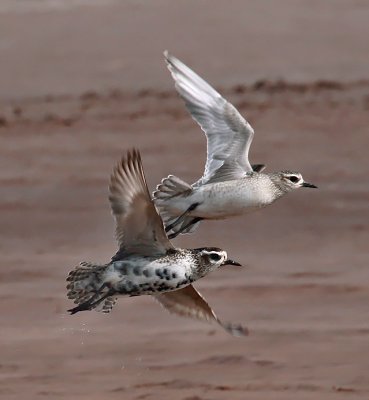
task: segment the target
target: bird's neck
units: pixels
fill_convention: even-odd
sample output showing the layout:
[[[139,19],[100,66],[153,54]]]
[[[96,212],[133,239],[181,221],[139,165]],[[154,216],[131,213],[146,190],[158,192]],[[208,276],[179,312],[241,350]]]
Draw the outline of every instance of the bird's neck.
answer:
[[[211,265],[207,265],[199,261],[194,264],[191,271],[191,275],[194,280],[200,279],[201,278],[208,274],[208,273],[213,271],[215,268]]]
[[[272,187],[272,189],[276,198],[278,198],[289,192],[291,190],[288,186],[284,185],[279,176],[277,173],[273,173],[275,174],[270,174],[269,177],[271,181]]]

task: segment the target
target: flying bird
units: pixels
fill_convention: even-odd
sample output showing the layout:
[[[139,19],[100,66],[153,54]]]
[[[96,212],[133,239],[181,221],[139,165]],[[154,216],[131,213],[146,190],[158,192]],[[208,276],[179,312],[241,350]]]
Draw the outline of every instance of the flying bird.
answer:
[[[118,297],[129,296],[151,295],[169,311],[179,315],[217,323],[234,336],[243,336],[247,334],[247,329],[237,324],[225,323],[221,321],[197,290],[192,286],[193,282],[224,265],[241,265],[227,257],[227,253],[221,249],[213,247],[186,249],[175,248],[168,239],[163,223],[150,197],[139,152],[133,149],[118,163],[111,176],[109,190],[109,199],[116,226],[116,236],[119,246],[118,251],[108,264],[99,265],[82,261],[67,277],[67,294],[77,305],[68,311],[72,314],[82,311],[95,309],[106,313],[110,312]]]
[[[170,175],[162,180],[153,193],[154,200],[164,221],[170,239],[181,233],[192,233],[202,220],[221,219],[244,214],[267,206],[291,191],[300,187],[317,188],[314,184],[306,183],[300,172],[286,171],[263,173],[265,167],[262,163],[252,166],[249,161],[249,149],[254,136],[254,131],[250,124],[244,119],[234,106],[221,96],[214,88],[178,59],[165,52],[165,58],[169,70],[175,82],[175,88],[184,101],[187,108],[192,117],[200,126],[207,138],[207,159],[203,176],[193,184],[189,184],[176,176]]]

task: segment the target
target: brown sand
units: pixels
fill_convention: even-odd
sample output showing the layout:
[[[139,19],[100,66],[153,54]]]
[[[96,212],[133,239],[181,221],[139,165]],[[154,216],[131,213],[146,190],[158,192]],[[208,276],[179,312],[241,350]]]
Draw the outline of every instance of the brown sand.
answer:
[[[0,185],[1,322],[0,397],[6,399],[166,399],[170,400],[271,399],[369,399],[369,339],[368,204],[369,88],[367,39],[369,7],[362,1],[280,1],[278,8],[270,8],[267,2],[233,2],[229,9],[225,2],[173,2],[162,0],[156,4],[140,2],[73,2],[74,6],[53,8],[41,1],[0,2],[0,62]],[[107,261],[115,250],[113,227],[107,200],[107,180],[113,165],[125,150],[135,146],[141,150],[150,188],[170,172],[190,181],[196,179],[202,170],[205,154],[205,140],[176,95],[160,54],[167,47],[211,80],[246,115],[256,130],[252,162],[267,162],[269,170],[299,169],[307,180],[319,185],[319,190],[299,190],[259,213],[232,220],[204,223],[196,234],[175,241],[178,246],[214,245],[227,249],[231,257],[242,262],[247,268],[225,268],[195,284],[223,319],[246,324],[250,329],[250,337],[237,340],[215,327],[171,316],[149,297],[121,299],[110,316],[88,311],[71,317],[65,311],[72,304],[66,299],[65,278],[69,270],[81,260]]]

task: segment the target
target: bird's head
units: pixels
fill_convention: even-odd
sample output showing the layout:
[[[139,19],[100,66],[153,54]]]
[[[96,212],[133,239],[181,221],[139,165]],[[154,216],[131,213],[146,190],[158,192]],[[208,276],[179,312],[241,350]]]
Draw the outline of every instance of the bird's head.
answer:
[[[288,191],[302,187],[313,188],[318,188],[313,184],[305,182],[300,172],[285,171],[281,171],[272,177],[273,182],[278,186],[284,191]]]
[[[241,264],[228,258],[227,256],[227,252],[221,249],[213,247],[205,247],[192,250],[196,253],[199,263],[199,268],[204,270],[205,273],[212,271],[222,266],[228,265],[232,265],[241,266]]]

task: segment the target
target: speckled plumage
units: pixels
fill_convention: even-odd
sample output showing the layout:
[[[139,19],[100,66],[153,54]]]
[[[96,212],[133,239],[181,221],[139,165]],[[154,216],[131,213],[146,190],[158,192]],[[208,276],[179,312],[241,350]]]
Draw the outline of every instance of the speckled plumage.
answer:
[[[109,198],[116,223],[116,235],[119,246],[118,251],[109,263],[101,265],[83,262],[70,272],[67,278],[68,298],[73,299],[77,306],[69,310],[71,314],[92,309],[106,313],[110,312],[118,296],[129,296],[151,295],[170,311],[180,315],[216,322],[233,335],[241,336],[247,334],[247,330],[240,325],[226,324],[222,322],[191,284],[222,265],[231,264],[240,265],[227,259],[227,253],[219,248],[209,247],[194,249],[175,249],[166,235],[162,221],[149,195],[139,153],[134,150],[116,166],[111,177]]]
[[[108,264],[100,266],[86,263],[82,263],[68,275],[67,281],[71,282],[68,286],[68,297],[75,300],[76,303],[80,303],[81,296],[85,299],[86,293],[91,292],[98,291],[103,284],[108,284],[107,288],[113,288],[116,295],[123,296],[129,296],[146,295],[161,292],[176,290],[188,285],[194,281],[199,279],[220,266],[219,263],[208,263],[204,257],[204,251],[208,253],[208,250],[200,249],[186,250],[188,249],[175,249],[160,257],[142,257],[138,255],[131,255],[122,260],[113,261]],[[227,253],[219,249],[213,249],[213,251],[222,256],[221,261],[225,261],[227,257]],[[76,296],[80,292],[80,296]]]

